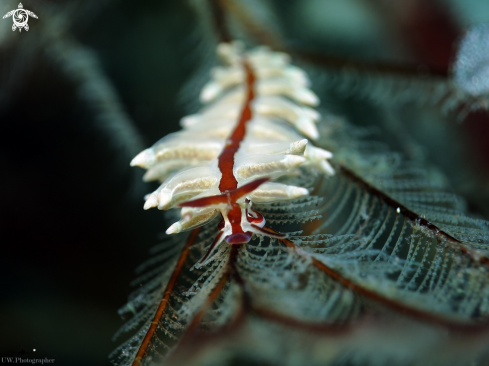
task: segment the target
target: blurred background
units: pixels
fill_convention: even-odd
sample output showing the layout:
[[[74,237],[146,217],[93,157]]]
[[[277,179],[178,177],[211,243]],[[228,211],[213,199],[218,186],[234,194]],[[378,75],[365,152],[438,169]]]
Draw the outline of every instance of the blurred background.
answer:
[[[57,365],[109,365],[108,354],[118,343],[110,339],[123,321],[116,311],[126,301],[136,266],[149,257],[148,249],[159,242],[167,226],[159,210],[143,211],[143,195],[154,190],[158,184],[141,183],[142,171],[128,167],[133,156],[168,133],[179,130],[179,119],[195,109],[198,91],[213,60],[212,21],[205,11],[207,1],[66,1],[27,0],[21,4],[39,17],[29,19],[29,31],[12,31],[12,17],[0,21],[0,357],[18,355],[54,358]],[[458,43],[469,26],[489,22],[489,2],[482,0],[354,0],[220,1],[224,14],[233,19],[235,36],[257,44],[266,39],[260,24],[286,49],[321,55],[327,75],[340,75],[344,64],[369,65],[371,71],[397,82],[395,70],[402,69],[412,80],[449,80]],[[350,123],[371,128],[376,137],[411,159],[423,162],[433,170],[435,179],[443,180],[465,199],[473,216],[489,219],[489,118],[486,111],[470,113],[461,124],[454,113],[442,113],[440,106],[418,101],[414,90],[413,103],[395,103],[393,95],[386,95],[383,103],[353,93],[337,93],[323,76],[313,77],[313,89],[318,91],[324,109],[346,118]],[[17,1],[0,0],[1,16],[18,7]],[[307,69],[310,57],[298,60]]]

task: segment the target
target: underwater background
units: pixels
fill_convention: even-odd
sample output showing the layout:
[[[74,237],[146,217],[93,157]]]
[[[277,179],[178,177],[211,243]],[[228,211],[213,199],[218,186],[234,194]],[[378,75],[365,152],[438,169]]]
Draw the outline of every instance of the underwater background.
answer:
[[[199,2],[173,1],[49,1],[31,0],[22,4],[39,18],[29,18],[29,31],[11,31],[11,18],[0,19],[0,284],[0,357],[16,355],[23,350],[30,356],[54,358],[57,365],[108,365],[108,354],[118,345],[110,339],[123,322],[117,312],[131,291],[130,283],[136,267],[148,257],[148,250],[162,237],[167,226],[160,211],[142,209],[144,195],[158,186],[141,182],[142,172],[128,166],[134,155],[166,134],[179,129],[179,119],[193,109],[191,101],[200,85],[187,83],[204,62]],[[409,77],[422,80],[433,76],[449,78],[458,43],[469,26],[489,22],[489,2],[468,0],[300,0],[284,1],[244,2],[258,18],[273,19],[268,25],[288,47],[326,56],[341,66],[331,68],[333,74],[348,62],[377,66],[380,73],[395,66],[410,66],[418,72]],[[364,96],[330,91],[318,92],[324,107],[355,125],[371,128],[376,137],[409,158],[425,163],[434,181],[442,181],[467,200],[469,212],[475,217],[489,219],[489,117],[486,111],[470,112],[461,123],[454,112],[443,113],[439,107],[413,97],[414,102],[395,103],[388,94],[381,105]],[[15,1],[0,0],[2,15],[18,7]],[[313,78],[312,90],[324,91],[327,81]]]

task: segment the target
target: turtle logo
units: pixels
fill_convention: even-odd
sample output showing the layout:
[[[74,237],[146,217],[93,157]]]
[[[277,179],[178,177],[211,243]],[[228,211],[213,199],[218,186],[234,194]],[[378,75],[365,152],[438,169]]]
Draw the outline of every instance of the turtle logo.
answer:
[[[19,2],[18,8],[9,12],[3,16],[4,19],[11,16],[13,17],[13,23],[12,30],[14,31],[18,28],[20,33],[23,27],[27,32],[29,29],[29,27],[27,23],[28,21],[29,16],[36,18],[38,18],[37,15],[30,11],[25,9],[23,9],[23,5]]]

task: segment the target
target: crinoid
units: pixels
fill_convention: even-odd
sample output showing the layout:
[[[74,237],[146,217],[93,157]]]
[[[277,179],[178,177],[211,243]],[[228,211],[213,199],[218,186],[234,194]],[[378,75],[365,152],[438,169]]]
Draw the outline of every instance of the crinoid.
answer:
[[[267,47],[245,48],[238,42],[219,44],[217,52],[226,65],[212,69],[211,79],[202,90],[200,100],[207,105],[198,113],[181,119],[183,130],[167,136],[135,157],[131,164],[147,169],[145,179],[163,182],[157,190],[146,197],[145,208],[157,207],[164,210],[180,207],[181,219],[169,227],[166,234],[173,234],[154,251],[154,255],[143,268],[148,271],[134,282],[145,283],[133,293],[123,310],[136,314],[119,332],[136,331],[134,335],[112,354],[113,363],[124,365],[224,365],[242,362],[283,365],[462,365],[483,364],[489,340],[489,260],[485,255],[489,241],[489,223],[465,215],[463,202],[430,179],[423,168],[365,138],[365,131],[335,117],[322,118],[314,108],[320,100],[308,87],[308,78],[302,69],[289,65],[290,56]]]

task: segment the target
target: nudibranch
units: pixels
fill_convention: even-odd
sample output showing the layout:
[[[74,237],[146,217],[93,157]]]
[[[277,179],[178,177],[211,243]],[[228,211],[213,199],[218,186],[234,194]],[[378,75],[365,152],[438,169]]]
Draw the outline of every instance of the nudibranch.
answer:
[[[254,233],[282,238],[286,236],[265,228],[265,218],[251,207],[253,203],[266,203],[295,199],[309,194],[308,189],[272,181],[280,177],[296,173],[298,168],[307,166],[327,175],[335,173],[328,161],[332,156],[331,152],[313,146],[307,139],[315,140],[320,136],[315,124],[321,116],[313,107],[319,105],[319,98],[308,88],[309,81],[304,71],[290,64],[290,57],[284,53],[272,51],[266,47],[258,47],[246,53],[239,42],[219,44],[216,52],[226,66],[212,69],[212,79],[203,88],[200,95],[201,102],[206,105],[199,113],[182,118],[181,123],[183,130],[166,136],[151,147],[138,154],[131,162],[131,166],[139,166],[146,169],[145,181],[158,180],[162,183],[156,191],[146,196],[145,209],[153,207],[164,210],[181,206],[181,220],[168,227],[166,234],[173,234],[198,227],[221,215],[218,234],[203,261],[223,242],[233,245],[247,243]]]

